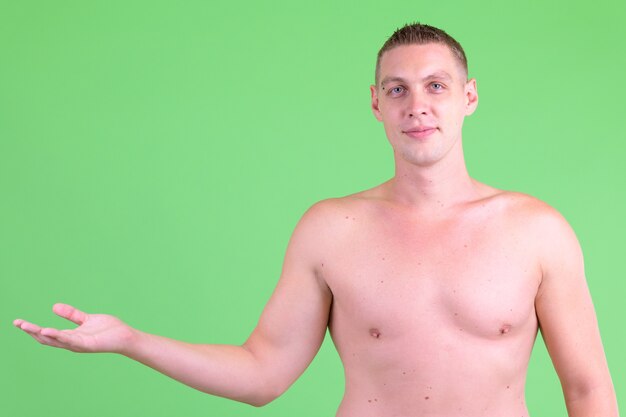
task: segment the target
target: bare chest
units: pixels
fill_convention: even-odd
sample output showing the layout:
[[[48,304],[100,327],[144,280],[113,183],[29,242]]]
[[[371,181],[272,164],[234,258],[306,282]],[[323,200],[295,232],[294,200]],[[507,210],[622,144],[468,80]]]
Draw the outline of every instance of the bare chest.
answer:
[[[461,332],[482,339],[497,338],[504,334],[513,334],[526,326],[534,316],[534,299],[540,279],[540,270],[530,247],[518,231],[509,229],[504,224],[478,220],[430,227],[422,227],[404,222],[374,222],[370,220],[352,228],[350,233],[328,258],[323,268],[324,276],[333,294],[333,325],[346,334],[367,332],[376,339],[383,331],[386,338],[413,337],[426,333],[445,336],[446,332]]]

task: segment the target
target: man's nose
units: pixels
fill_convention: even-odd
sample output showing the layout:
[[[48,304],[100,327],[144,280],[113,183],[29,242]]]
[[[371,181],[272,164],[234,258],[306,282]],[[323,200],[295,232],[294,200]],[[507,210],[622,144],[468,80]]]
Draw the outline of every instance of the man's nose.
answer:
[[[407,113],[409,118],[414,118],[419,116],[428,114],[429,110],[428,109],[428,103],[427,98],[422,94],[412,93],[409,98]]]

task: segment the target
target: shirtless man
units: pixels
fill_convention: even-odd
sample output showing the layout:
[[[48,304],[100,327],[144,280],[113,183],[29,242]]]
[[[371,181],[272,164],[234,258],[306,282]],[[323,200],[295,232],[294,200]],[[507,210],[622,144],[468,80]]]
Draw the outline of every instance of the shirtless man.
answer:
[[[322,201],[310,208],[298,224],[289,243],[280,280],[253,333],[242,346],[189,344],[141,332],[108,315],[88,314],[61,303],[54,306],[55,313],[80,325],[71,331],[43,328],[20,319],[14,324],[44,344],[80,352],[114,352],[132,358],[201,391],[260,406],[278,397],[299,377],[318,351],[328,327],[345,368],[346,388],[337,417],[460,417],[527,417],[524,388],[529,358],[539,327],[561,382],[570,417],[617,417],[616,400],[584,274],[582,253],[576,238],[566,221],[551,207],[527,195],[499,190],[471,179],[465,166],[461,136],[463,119],[475,111],[478,101],[475,79],[468,80],[466,58],[459,44],[439,29],[417,24],[399,29],[382,48],[378,58],[375,86],[371,86],[371,107],[376,118],[383,123],[395,157],[395,177],[376,187],[347,197]]]

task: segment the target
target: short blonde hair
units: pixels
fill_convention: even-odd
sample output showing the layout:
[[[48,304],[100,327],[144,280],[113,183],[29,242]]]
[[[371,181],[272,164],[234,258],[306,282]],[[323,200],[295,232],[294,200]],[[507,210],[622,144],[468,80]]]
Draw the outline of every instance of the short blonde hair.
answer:
[[[446,45],[448,47],[464,70],[467,77],[468,69],[467,59],[464,50],[458,42],[444,31],[435,27],[415,22],[417,23],[408,24],[403,27],[396,30],[384,44],[378,53],[377,58],[375,74],[375,82],[378,86],[380,71],[380,65],[381,59],[385,52],[398,46],[415,44],[420,45],[431,43],[438,43]]]

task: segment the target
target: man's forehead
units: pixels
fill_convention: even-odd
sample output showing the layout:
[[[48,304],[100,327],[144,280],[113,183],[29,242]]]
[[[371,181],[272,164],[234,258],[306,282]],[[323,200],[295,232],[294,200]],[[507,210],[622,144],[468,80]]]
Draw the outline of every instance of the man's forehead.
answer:
[[[382,81],[391,78],[416,78],[425,79],[434,76],[439,76],[446,77],[452,80],[459,78],[464,82],[467,76],[464,68],[447,45],[436,43],[430,43],[428,44],[419,44],[401,45],[393,48],[385,52],[381,58],[379,75]]]

